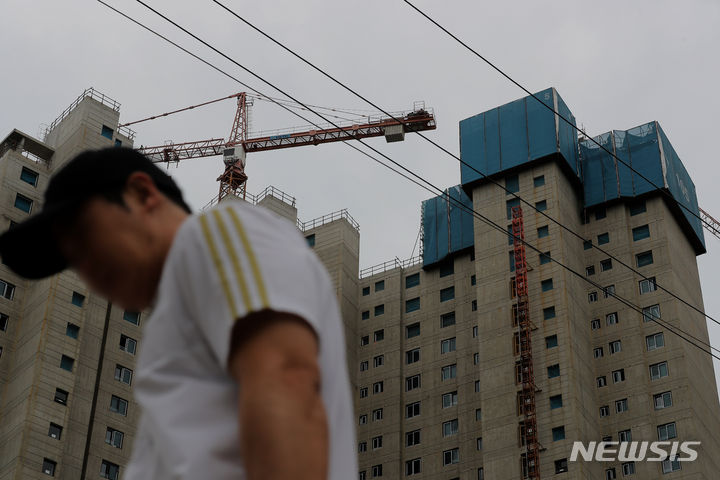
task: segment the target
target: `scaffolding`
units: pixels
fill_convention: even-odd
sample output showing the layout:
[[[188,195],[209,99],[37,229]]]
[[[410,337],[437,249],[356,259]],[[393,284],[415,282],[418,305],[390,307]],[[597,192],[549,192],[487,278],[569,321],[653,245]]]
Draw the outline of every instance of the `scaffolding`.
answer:
[[[536,390],[533,369],[532,345],[531,341],[533,326],[529,314],[529,308],[526,257],[524,243],[524,230],[522,208],[516,205],[512,210],[512,221],[513,247],[515,267],[515,287],[517,299],[516,314],[519,343],[518,353],[520,357],[520,377],[522,389],[519,393],[524,419],[525,446],[526,450],[521,457],[522,465],[521,477],[533,480],[540,480],[539,452],[540,448],[537,432],[535,394]]]

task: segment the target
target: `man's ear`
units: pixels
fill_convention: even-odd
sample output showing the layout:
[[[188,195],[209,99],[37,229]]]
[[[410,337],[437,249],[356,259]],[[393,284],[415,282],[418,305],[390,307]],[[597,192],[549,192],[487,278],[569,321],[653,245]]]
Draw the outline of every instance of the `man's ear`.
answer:
[[[133,172],[128,178],[126,182],[124,194],[126,199],[131,199],[143,209],[149,211],[156,209],[161,204],[163,196],[149,175],[144,172]]]

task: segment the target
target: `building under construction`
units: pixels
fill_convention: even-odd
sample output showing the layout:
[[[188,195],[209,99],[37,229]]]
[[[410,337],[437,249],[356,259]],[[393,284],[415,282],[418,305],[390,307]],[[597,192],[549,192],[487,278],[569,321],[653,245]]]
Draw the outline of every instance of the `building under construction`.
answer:
[[[359,269],[359,226],[345,209],[303,223],[293,197],[270,186],[256,196],[245,190],[237,163],[227,163],[221,179],[221,201],[239,196],[294,221],[331,274],[342,312],[356,412],[360,472],[348,472],[348,478],[415,478],[450,480],[546,478],[589,479],[717,478],[720,414],[711,357],[673,332],[709,343],[704,316],[681,301],[703,310],[696,256],[706,251],[693,183],[657,122],[595,137],[606,149],[581,138],[538,99],[574,123],[573,115],[553,88],[460,121],[461,183],[421,204],[423,249],[420,257]],[[132,377],[147,312],[125,312],[89,291],[71,271],[40,281],[26,282],[0,264],[0,479],[68,479],[121,478],[130,453],[139,412],[132,396]],[[79,151],[113,145],[132,146],[134,133],[119,122],[119,103],[91,89],[84,92],[38,139],[15,129],[0,143],[0,209],[7,229],[39,209],[49,176]],[[700,441],[697,461],[569,461],[573,441],[656,441]],[[145,150],[157,162],[220,154],[230,144],[247,146],[248,136],[240,114],[230,138]],[[394,124],[366,133],[395,141],[405,133]],[[287,144],[296,135],[266,137],[267,144]],[[338,131],[332,141],[347,139]],[[323,142],[317,137],[298,141]]]

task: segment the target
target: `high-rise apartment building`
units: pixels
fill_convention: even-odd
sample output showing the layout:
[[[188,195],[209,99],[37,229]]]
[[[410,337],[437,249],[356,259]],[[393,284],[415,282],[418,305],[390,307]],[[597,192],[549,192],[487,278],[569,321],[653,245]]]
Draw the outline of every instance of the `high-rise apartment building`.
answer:
[[[423,249],[420,257],[359,269],[359,227],[345,209],[304,223],[299,220],[294,198],[272,187],[246,199],[296,223],[330,273],[342,311],[355,404],[360,472],[348,472],[348,478],[463,480],[541,478],[596,479],[715,478],[719,463],[712,454],[720,447],[720,414],[711,357],[672,332],[681,331],[708,343],[704,317],[668,292],[703,310],[696,257],[706,251],[700,221],[675,201],[698,213],[693,183],[657,122],[599,136],[597,140],[643,175],[644,179],[583,138],[534,99],[524,98],[460,122],[461,184],[422,204]],[[91,293],[70,271],[40,282],[25,282],[0,264],[0,480],[27,478],[121,478],[130,452],[139,410],[132,398],[132,376],[146,313],[125,312]],[[43,141],[14,130],[0,145],[0,210],[8,228],[40,207],[44,187],[53,171],[82,149],[132,143],[133,132],[118,129],[119,104],[89,89],[49,127]],[[696,462],[569,461],[575,441],[701,441]],[[536,95],[574,123],[574,118],[554,88]],[[519,205],[526,247],[521,266],[512,233],[519,228]],[[519,299],[516,278],[526,278],[527,296]],[[470,214],[469,207],[498,226]]]

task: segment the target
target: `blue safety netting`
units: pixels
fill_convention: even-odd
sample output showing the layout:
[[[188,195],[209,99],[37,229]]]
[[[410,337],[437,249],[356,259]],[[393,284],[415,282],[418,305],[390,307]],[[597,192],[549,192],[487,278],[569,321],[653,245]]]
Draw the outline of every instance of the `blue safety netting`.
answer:
[[[574,128],[563,121],[543,104],[554,109],[574,125],[576,120],[567,106],[553,87],[534,94],[536,98],[529,96],[476,115],[460,122],[460,147],[462,160],[474,168],[461,165],[461,183],[465,185],[485,177],[476,170],[486,175],[492,175],[556,153],[561,154],[572,170],[579,176],[579,163],[577,137]]]
[[[423,265],[427,266],[439,262],[452,253],[462,250],[473,245],[474,241],[473,234],[473,226],[472,201],[459,185],[445,189],[445,194],[431,198],[422,202],[423,246]],[[452,199],[448,201],[448,196]]]

